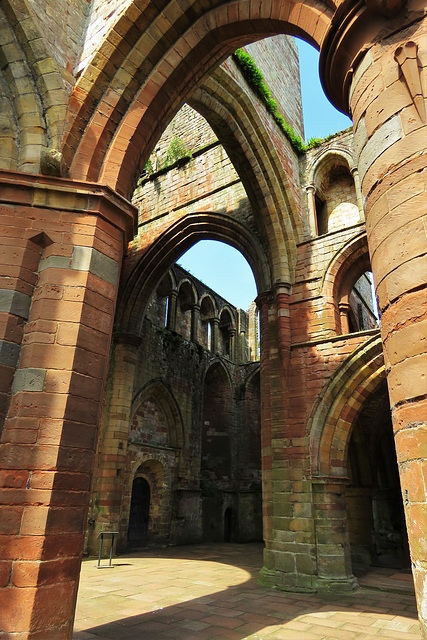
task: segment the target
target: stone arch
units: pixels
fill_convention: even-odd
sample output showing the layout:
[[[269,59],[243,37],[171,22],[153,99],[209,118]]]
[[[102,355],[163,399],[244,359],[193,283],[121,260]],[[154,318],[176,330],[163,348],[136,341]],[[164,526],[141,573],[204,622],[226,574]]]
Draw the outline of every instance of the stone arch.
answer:
[[[218,351],[221,355],[234,359],[235,355],[235,338],[237,322],[236,321],[235,313],[231,307],[227,304],[222,306],[219,314]]]
[[[308,423],[308,428],[310,433],[311,473],[314,478],[333,478],[342,479],[346,477],[346,463],[348,446],[355,417],[359,412],[367,396],[371,394],[385,378],[385,371],[381,337],[377,335],[371,338],[357,348],[353,352],[338,368],[324,386],[313,407]]]
[[[317,229],[319,236],[345,226],[349,226],[359,223],[363,218],[363,205],[355,160],[349,150],[339,147],[333,147],[329,150],[319,152],[314,158],[308,174],[308,187],[312,189],[315,209]]]
[[[56,61],[48,54],[43,35],[40,31],[31,8],[26,0],[4,0],[0,13],[2,24],[9,32],[7,46],[0,48],[0,58],[2,62],[3,74],[13,100],[13,106],[18,125],[19,151],[18,168],[27,171],[60,174],[62,170],[61,156],[58,152],[61,142],[69,97],[65,88],[65,84]],[[21,66],[27,71],[23,75]]]
[[[168,429],[169,446],[173,448],[182,449],[184,445],[184,431],[181,413],[178,405],[173,395],[164,383],[160,380],[154,380],[149,383],[139,390],[132,400],[131,421],[140,406],[151,397],[162,411],[165,417]]]
[[[174,311],[173,305],[170,304],[170,296],[176,294],[176,279],[173,270],[169,270],[164,276],[150,298],[147,309],[147,317],[160,326],[170,328],[174,327],[175,317],[170,317]]]
[[[118,306],[119,331],[131,332],[139,335],[146,307],[149,297],[165,273],[178,258],[196,242],[203,239],[213,239],[229,244],[241,252],[247,260],[253,271],[258,291],[268,290],[271,286],[271,278],[267,257],[261,244],[253,233],[240,223],[225,215],[207,212],[187,215],[169,228],[147,249],[133,270],[123,288]]]
[[[17,168],[19,159],[18,140],[19,138],[17,124],[14,116],[13,101],[9,88],[2,74],[0,74],[0,165],[2,168],[12,170]],[[0,49],[0,60],[2,56]],[[0,11],[0,21],[1,19],[1,9]]]
[[[9,163],[16,168],[22,170],[39,172],[41,149],[46,146],[46,124],[43,114],[42,103],[25,54],[14,32],[2,5],[0,9],[0,20],[5,33],[7,46],[0,46],[0,63],[2,76],[8,92],[3,99],[9,102],[9,111],[13,114],[6,125],[12,125],[12,129],[8,135],[10,148],[9,157]],[[26,73],[22,74],[20,67],[24,68]],[[28,140],[32,140],[32,145],[28,144]]]
[[[148,532],[148,543],[159,545],[167,543],[169,536],[171,515],[170,500],[173,479],[163,459],[157,453],[142,453],[136,459],[134,463],[134,467],[128,479],[128,487],[131,489],[125,489],[125,494],[122,506],[122,516],[125,522],[129,522],[130,509],[131,505],[131,493],[133,484],[136,478],[142,477],[148,482],[151,494],[149,515]]]
[[[214,358],[216,359],[211,360],[204,374],[203,379],[203,384],[205,384],[206,377],[208,373],[215,369],[219,372],[225,384],[227,384],[231,389],[232,385],[232,382],[230,374],[223,362],[218,358]]]
[[[192,5],[194,19],[190,24],[187,7],[185,12],[177,2],[172,2],[166,12],[167,18],[153,6],[143,11],[133,3],[120,17],[114,32],[121,34],[114,44],[114,66],[98,52],[79,78],[74,93],[73,112],[69,111],[69,120],[64,143],[64,151],[71,166],[71,176],[76,179],[100,180],[126,196],[133,190],[138,173],[160,135],[189,92],[213,66],[225,59],[237,47],[269,35],[284,33],[301,36],[319,48],[331,22],[334,7],[320,2],[284,2],[277,0],[261,4],[255,0],[240,0],[231,6],[219,6],[206,11],[202,6]]]
[[[215,317],[218,313],[215,301],[213,297],[210,293],[206,292],[205,292],[200,296],[199,301],[199,303],[202,309],[202,307],[202,306],[207,305],[206,313],[208,313],[211,315],[208,317]],[[201,311],[201,316],[202,314],[202,310]]]
[[[193,282],[190,278],[186,277],[177,282],[177,287],[178,293],[182,287],[185,289],[185,296],[189,304],[195,304],[198,298],[197,291]]]
[[[232,162],[241,180],[250,201],[259,232],[266,238],[271,253],[272,267],[277,279],[291,280],[296,257],[296,244],[302,233],[300,206],[300,202],[296,200],[281,159],[275,146],[269,144],[270,138],[264,122],[255,108],[251,92],[244,92],[230,73],[221,67],[217,69],[198,87],[190,95],[188,103],[205,118],[216,134]],[[234,65],[233,61],[227,60],[227,65]],[[273,227],[276,233],[270,232]],[[267,220],[273,223],[268,225]]]
[[[311,183],[316,184],[320,170],[329,164],[334,165],[339,164],[348,166],[349,171],[353,171],[357,166],[354,158],[348,149],[344,148],[333,147],[325,151],[323,150],[319,151],[312,160],[308,173],[308,181]]]
[[[361,275],[367,271],[371,271],[370,261],[366,236],[366,232],[362,231],[356,236],[352,238],[338,250],[330,261],[325,271],[322,282],[322,295],[324,296],[325,302],[333,311],[333,322],[336,333],[349,333],[345,326],[345,315],[348,311],[350,293],[355,283]]]
[[[212,350],[213,330],[212,322],[217,317],[218,313],[215,301],[210,293],[204,292],[199,300],[200,310],[200,320],[198,330],[198,341],[207,349]]]
[[[178,292],[176,306],[176,315],[175,330],[186,340],[190,341],[196,328],[192,326],[194,321],[193,310],[198,297],[196,289],[193,282],[188,278],[183,278],[178,284],[177,290]]]

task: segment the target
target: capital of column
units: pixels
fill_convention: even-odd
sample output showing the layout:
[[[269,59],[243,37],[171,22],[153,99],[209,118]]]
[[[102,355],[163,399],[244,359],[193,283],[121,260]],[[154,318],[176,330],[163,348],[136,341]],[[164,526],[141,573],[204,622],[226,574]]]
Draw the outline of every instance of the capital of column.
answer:
[[[58,210],[96,216],[102,218],[118,229],[123,232],[123,244],[125,248],[137,230],[137,208],[125,198],[107,186],[68,179],[60,177],[30,174],[22,172],[9,170],[0,170],[0,186],[6,186],[2,195],[2,202],[9,204],[14,204],[54,210]]]
[[[285,282],[276,282],[273,286],[273,290],[276,297],[276,298],[280,295],[290,295],[292,291],[292,287],[291,283]]]
[[[339,6],[332,19],[329,28],[323,41],[320,53],[319,66],[321,82],[326,95],[336,108],[349,115],[349,94],[352,77],[362,57],[373,44],[404,28],[418,18],[422,18],[422,12],[417,4],[416,0],[370,0],[354,2],[354,0],[345,0]]]
[[[255,302],[256,306],[258,310],[261,310],[264,305],[269,305],[273,303],[274,299],[274,295],[272,290],[268,290],[263,292],[262,292],[256,297]]]
[[[351,308],[350,304],[347,302],[340,302],[338,305],[340,312],[348,312]]]

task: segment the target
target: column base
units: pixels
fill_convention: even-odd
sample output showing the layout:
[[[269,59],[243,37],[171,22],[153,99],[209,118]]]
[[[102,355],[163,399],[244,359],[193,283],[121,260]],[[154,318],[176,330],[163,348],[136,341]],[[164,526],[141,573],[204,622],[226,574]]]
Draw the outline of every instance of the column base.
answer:
[[[258,575],[258,583],[264,586],[284,591],[299,593],[314,593],[318,592],[325,593],[351,593],[359,589],[359,584],[356,578],[352,575],[345,578],[330,578],[300,574],[288,574],[263,567]]]
[[[350,593],[358,590],[360,586],[357,579],[352,575],[342,579],[336,578],[328,578],[316,577],[316,581],[317,592],[330,593]]]
[[[314,593],[318,590],[313,585],[314,576],[302,574],[290,573],[285,573],[281,571],[270,570],[263,567],[258,575],[258,583],[269,588],[296,593]]]

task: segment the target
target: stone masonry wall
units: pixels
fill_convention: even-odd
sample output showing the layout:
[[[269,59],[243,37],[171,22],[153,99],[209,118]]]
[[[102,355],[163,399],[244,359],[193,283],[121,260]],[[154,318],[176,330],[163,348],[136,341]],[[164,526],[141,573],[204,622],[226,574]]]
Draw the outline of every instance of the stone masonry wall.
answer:
[[[279,110],[298,135],[303,139],[304,135],[298,52],[294,38],[280,35],[268,38],[245,46],[245,48],[263,74],[265,82],[272,94],[273,99],[277,102]]]
[[[85,68],[98,47],[100,42],[106,37],[108,33],[117,23],[119,17],[130,4],[132,4],[132,0],[110,0],[106,2],[103,0],[92,0],[89,7],[89,14],[88,25],[82,50],[79,64],[77,70],[79,73]],[[116,39],[118,34],[116,32]]]
[[[33,16],[39,26],[40,32],[44,37],[49,50],[57,61],[71,92],[74,81],[73,75],[79,61],[85,35],[86,20],[92,5],[86,0],[74,0],[70,2],[66,0],[28,0],[34,12]],[[104,3],[104,11],[110,7],[110,3]]]

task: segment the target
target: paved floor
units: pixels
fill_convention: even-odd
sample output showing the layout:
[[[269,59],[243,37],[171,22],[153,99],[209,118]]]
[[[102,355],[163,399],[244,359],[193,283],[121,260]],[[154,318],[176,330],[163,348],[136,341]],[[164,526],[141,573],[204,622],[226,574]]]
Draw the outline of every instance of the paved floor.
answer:
[[[417,620],[413,585],[409,574],[386,569],[360,577],[361,588],[353,594],[334,596],[287,593],[268,589],[257,584],[256,577],[262,562],[262,546],[255,543],[181,547],[124,555],[114,560],[115,568],[98,570],[93,559],[83,562],[73,640],[330,640],[366,640],[376,638],[403,640],[417,640],[421,638]]]

